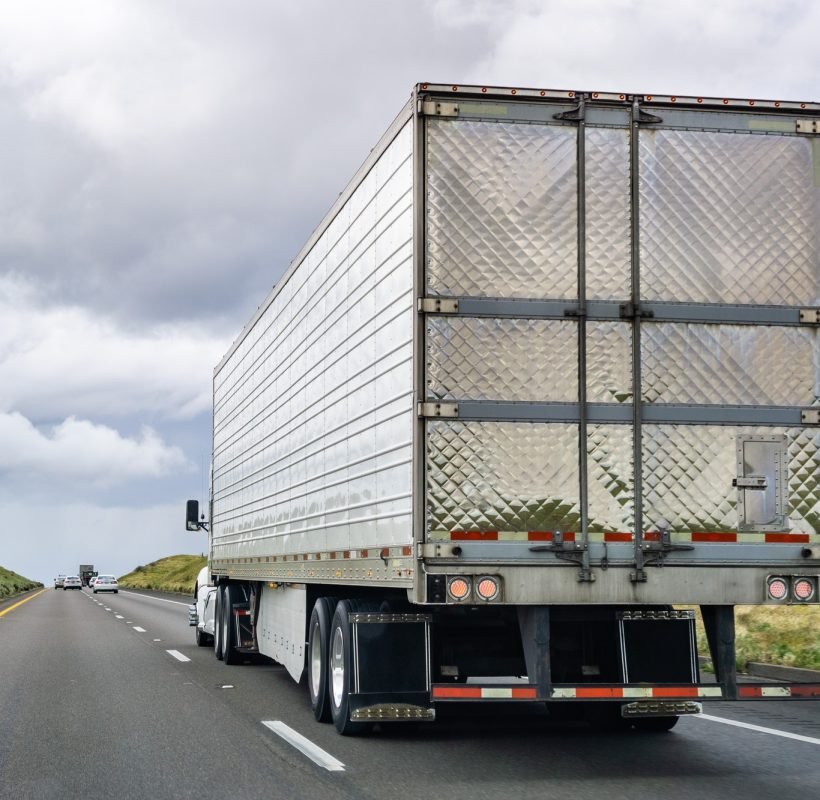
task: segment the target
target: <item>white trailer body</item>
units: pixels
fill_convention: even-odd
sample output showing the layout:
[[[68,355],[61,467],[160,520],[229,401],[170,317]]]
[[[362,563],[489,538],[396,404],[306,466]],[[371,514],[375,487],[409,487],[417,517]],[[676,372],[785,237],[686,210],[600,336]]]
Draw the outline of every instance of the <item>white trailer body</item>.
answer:
[[[210,563],[215,582],[234,588],[223,604],[248,619],[225,623],[223,645],[258,649],[286,664],[295,678],[313,670],[313,685],[346,665],[310,643],[318,599],[348,600],[339,641],[364,663],[366,632],[380,631],[415,669],[411,701],[382,682],[372,704],[345,682],[329,691],[336,726],[428,713],[437,701],[480,698],[558,701],[586,698],[633,700],[631,713],[651,713],[643,699],[671,698],[663,713],[691,710],[686,701],[768,696],[736,685],[732,607],[737,604],[818,602],[820,578],[820,108],[818,104],[421,85],[215,371]],[[718,676],[717,685],[700,684],[688,613],[671,610],[676,605],[700,605]],[[480,684],[480,675],[527,675],[523,685]],[[670,668],[647,666],[657,648],[670,650]],[[820,696],[817,686],[789,689],[790,696]],[[569,653],[558,641],[583,628]]]

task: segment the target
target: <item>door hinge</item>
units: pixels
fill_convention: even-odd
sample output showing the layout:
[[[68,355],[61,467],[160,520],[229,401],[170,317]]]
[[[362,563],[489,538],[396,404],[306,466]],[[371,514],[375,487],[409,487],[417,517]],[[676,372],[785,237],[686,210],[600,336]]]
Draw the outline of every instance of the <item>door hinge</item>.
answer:
[[[633,304],[632,302],[627,302],[619,305],[619,314],[621,319],[635,319],[637,316],[644,319],[653,318],[655,313],[652,310],[642,309],[640,305]]]
[[[425,116],[454,117],[459,117],[459,105],[455,103],[432,100],[420,100],[418,106],[418,115]]]
[[[454,403],[426,402],[418,403],[418,417],[425,417],[458,418],[458,404]]]
[[[820,134],[820,120],[812,119],[814,120],[796,120],[796,133],[813,134],[815,135]]]
[[[806,308],[804,309],[800,309],[799,316],[799,320],[801,324],[820,325],[820,308]]]
[[[458,313],[459,303],[457,299],[443,298],[418,298],[418,311],[426,313],[445,314],[453,314]]]
[[[801,412],[801,423],[808,425],[820,425],[820,409],[803,409]]]

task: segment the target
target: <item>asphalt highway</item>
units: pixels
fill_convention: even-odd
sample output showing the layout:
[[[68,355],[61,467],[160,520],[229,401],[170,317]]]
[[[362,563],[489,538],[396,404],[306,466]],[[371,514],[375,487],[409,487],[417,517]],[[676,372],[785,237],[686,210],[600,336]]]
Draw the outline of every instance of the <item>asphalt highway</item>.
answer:
[[[266,660],[229,667],[214,659],[212,649],[197,647],[187,621],[187,598],[126,591],[113,595],[47,589],[0,605],[0,799],[31,798],[244,798],[415,798],[457,800],[537,798],[584,800],[652,798],[702,800],[792,800],[820,797],[820,702],[786,701],[705,704],[703,717],[682,719],[672,731],[664,734],[604,733],[583,725],[552,721],[539,707],[506,705],[445,707],[434,724],[387,727],[362,738],[340,737],[332,726],[314,722],[305,685],[296,685],[282,667]]]

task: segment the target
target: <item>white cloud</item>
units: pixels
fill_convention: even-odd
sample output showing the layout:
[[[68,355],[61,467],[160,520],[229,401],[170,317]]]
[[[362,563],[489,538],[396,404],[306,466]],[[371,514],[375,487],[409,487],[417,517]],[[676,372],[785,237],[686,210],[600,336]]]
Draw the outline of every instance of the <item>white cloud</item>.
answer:
[[[43,120],[54,120],[85,135],[99,145],[121,155],[191,133],[217,115],[229,86],[240,76],[243,62],[227,60],[225,48],[208,44],[196,30],[195,19],[169,4],[131,0],[80,0],[69,5],[51,0],[27,0],[26,4],[9,2],[0,13],[0,47],[5,53],[8,82],[24,91],[28,112]]]
[[[120,575],[165,556],[187,553],[200,554],[208,551],[205,533],[191,533],[184,530],[184,504],[99,507],[85,502],[67,503],[43,503],[36,507],[13,502],[3,505],[4,528],[9,531],[22,532],[26,535],[5,536],[3,540],[2,566],[47,585],[58,574],[76,574],[79,563],[92,563],[98,571]]]
[[[211,407],[211,372],[229,345],[228,337],[219,338],[195,325],[170,324],[137,330],[124,330],[105,316],[88,308],[64,305],[41,306],[34,285],[18,278],[0,278],[0,411],[17,411],[34,420],[61,420],[68,416],[93,417],[123,417],[136,413],[152,413],[164,418],[188,418]]]
[[[440,24],[492,26],[496,33],[492,47],[470,69],[470,81],[497,85],[649,93],[667,93],[771,99],[814,100],[816,95],[815,76],[820,68],[820,56],[810,44],[820,25],[820,5],[810,0],[691,0],[685,4],[652,0],[542,0],[445,0],[435,6]],[[801,53],[799,69],[795,69],[794,53]]]
[[[46,431],[38,429],[27,419],[18,413],[0,414],[0,471],[28,477],[28,485],[36,484],[38,479],[58,479],[63,484],[107,486],[142,478],[156,478],[173,472],[188,471],[194,469],[179,448],[164,444],[156,433],[145,426],[137,437],[131,438],[124,437],[109,427],[74,418],[70,418]]]

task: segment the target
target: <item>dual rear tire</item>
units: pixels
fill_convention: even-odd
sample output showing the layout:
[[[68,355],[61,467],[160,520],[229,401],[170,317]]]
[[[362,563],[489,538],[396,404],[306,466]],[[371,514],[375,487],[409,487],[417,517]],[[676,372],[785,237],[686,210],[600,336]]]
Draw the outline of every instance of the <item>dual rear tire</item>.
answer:
[[[378,605],[358,600],[340,600],[334,604],[334,598],[318,598],[312,611],[308,634],[308,685],[315,718],[320,721],[332,721],[341,735],[359,735],[366,732],[372,727],[370,722],[351,721],[350,695],[353,682],[353,651],[351,614],[361,611],[377,611]]]

